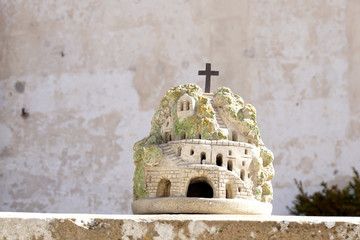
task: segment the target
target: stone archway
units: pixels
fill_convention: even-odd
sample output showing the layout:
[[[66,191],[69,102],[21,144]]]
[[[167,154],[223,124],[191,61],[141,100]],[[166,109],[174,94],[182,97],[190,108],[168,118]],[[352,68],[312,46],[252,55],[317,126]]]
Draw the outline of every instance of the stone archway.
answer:
[[[226,185],[226,190],[225,188],[226,192],[226,198],[231,198],[229,199],[233,198],[232,184],[228,182]]]
[[[199,177],[191,179],[191,180],[188,187],[187,193],[187,197],[206,198],[212,198],[214,197],[214,193],[213,189],[206,178],[204,177]]]
[[[161,179],[161,180],[158,185],[156,196],[157,197],[168,197],[170,196],[170,192],[171,182],[167,179]]]

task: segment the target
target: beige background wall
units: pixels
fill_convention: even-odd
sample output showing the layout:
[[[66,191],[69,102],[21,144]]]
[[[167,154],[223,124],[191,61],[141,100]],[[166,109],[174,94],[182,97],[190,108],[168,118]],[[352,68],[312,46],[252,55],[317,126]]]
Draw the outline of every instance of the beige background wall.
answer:
[[[214,78],[212,88],[227,86],[257,108],[260,128],[264,142],[274,152],[276,176],[273,181],[275,198],[273,202],[275,214],[287,214],[286,205],[290,204],[297,192],[293,179],[302,180],[309,191],[317,189],[322,180],[343,185],[352,177],[351,166],[359,168],[360,140],[360,27],[360,0],[339,1],[252,1],[178,0],[90,1],[86,0],[70,1],[13,1],[0,2],[0,211],[115,213],[130,213],[132,178],[134,167],[132,163],[132,144],[148,134],[152,117],[161,98],[171,86],[193,82],[203,87],[204,81],[196,72],[209,60],[220,73],[220,77]]]

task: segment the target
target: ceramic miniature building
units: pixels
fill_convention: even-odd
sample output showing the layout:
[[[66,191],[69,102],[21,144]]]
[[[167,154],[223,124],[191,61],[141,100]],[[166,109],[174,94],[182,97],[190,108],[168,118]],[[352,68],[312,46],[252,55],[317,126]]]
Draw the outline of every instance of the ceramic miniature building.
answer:
[[[219,88],[216,93],[203,93],[197,85],[188,84],[176,87],[168,91],[153,119],[150,136],[135,144],[134,148],[135,152],[134,159],[136,166],[134,181],[134,195],[133,212],[138,214],[153,213],[228,213],[251,214],[270,214],[272,207],[270,203],[272,196],[271,180],[274,174],[272,153],[263,144],[256,121],[256,113],[255,108],[248,104],[244,104],[243,100],[226,88]]]

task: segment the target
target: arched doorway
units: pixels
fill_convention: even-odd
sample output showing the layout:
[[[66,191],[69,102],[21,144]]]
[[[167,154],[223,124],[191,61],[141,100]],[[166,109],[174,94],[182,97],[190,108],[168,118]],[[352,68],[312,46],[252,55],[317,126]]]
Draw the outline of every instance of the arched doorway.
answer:
[[[232,141],[238,141],[237,131],[236,133],[236,131],[232,131]]]
[[[190,181],[187,192],[187,197],[206,198],[213,198],[214,193],[212,188],[208,182],[206,178],[200,177],[198,178],[194,178]]]
[[[232,184],[231,183],[227,183],[226,186],[226,198],[233,198],[232,189]]]
[[[186,139],[186,134],[187,133],[183,132],[181,134],[181,139]]]
[[[166,143],[170,141],[171,141],[171,136],[170,132],[165,132],[165,136],[164,137],[165,143]]]
[[[156,197],[169,197],[170,195],[171,182],[167,179],[163,179],[159,182],[157,190]]]
[[[240,177],[242,181],[243,180],[244,182],[245,178],[245,170],[242,169],[240,173]]]

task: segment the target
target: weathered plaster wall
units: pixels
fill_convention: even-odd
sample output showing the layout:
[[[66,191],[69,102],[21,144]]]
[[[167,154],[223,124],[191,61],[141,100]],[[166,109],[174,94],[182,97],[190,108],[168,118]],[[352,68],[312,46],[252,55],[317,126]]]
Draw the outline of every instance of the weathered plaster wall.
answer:
[[[259,216],[219,215],[189,215],[185,214],[179,215],[111,215],[76,214],[20,213],[0,213],[0,238],[10,240],[49,239],[85,239],[89,240],[108,239],[139,239],[170,240],[175,239],[188,240],[241,239],[285,239],[300,240],[314,239],[321,240],[360,239],[360,221],[358,217],[310,217],[288,216]]]
[[[301,179],[309,190],[316,190],[322,180],[332,183],[345,184],[351,176],[351,166],[359,167],[360,143],[360,67],[360,2],[355,0],[331,1],[229,1],[223,2],[203,0],[197,1],[176,0],[172,1],[87,1],[0,1],[0,211],[119,213],[130,213],[132,175],[134,168],[132,162],[132,144],[148,134],[152,116],[166,90],[175,85],[192,82],[203,86],[203,79],[197,76],[197,70],[202,69],[207,60],[220,72],[220,77],[214,78],[212,89],[222,86],[229,87],[257,108],[259,125],[265,144],[274,152],[276,176],[273,181],[275,198],[273,202],[275,214],[287,214],[286,205],[290,204],[297,192],[292,178]]]

